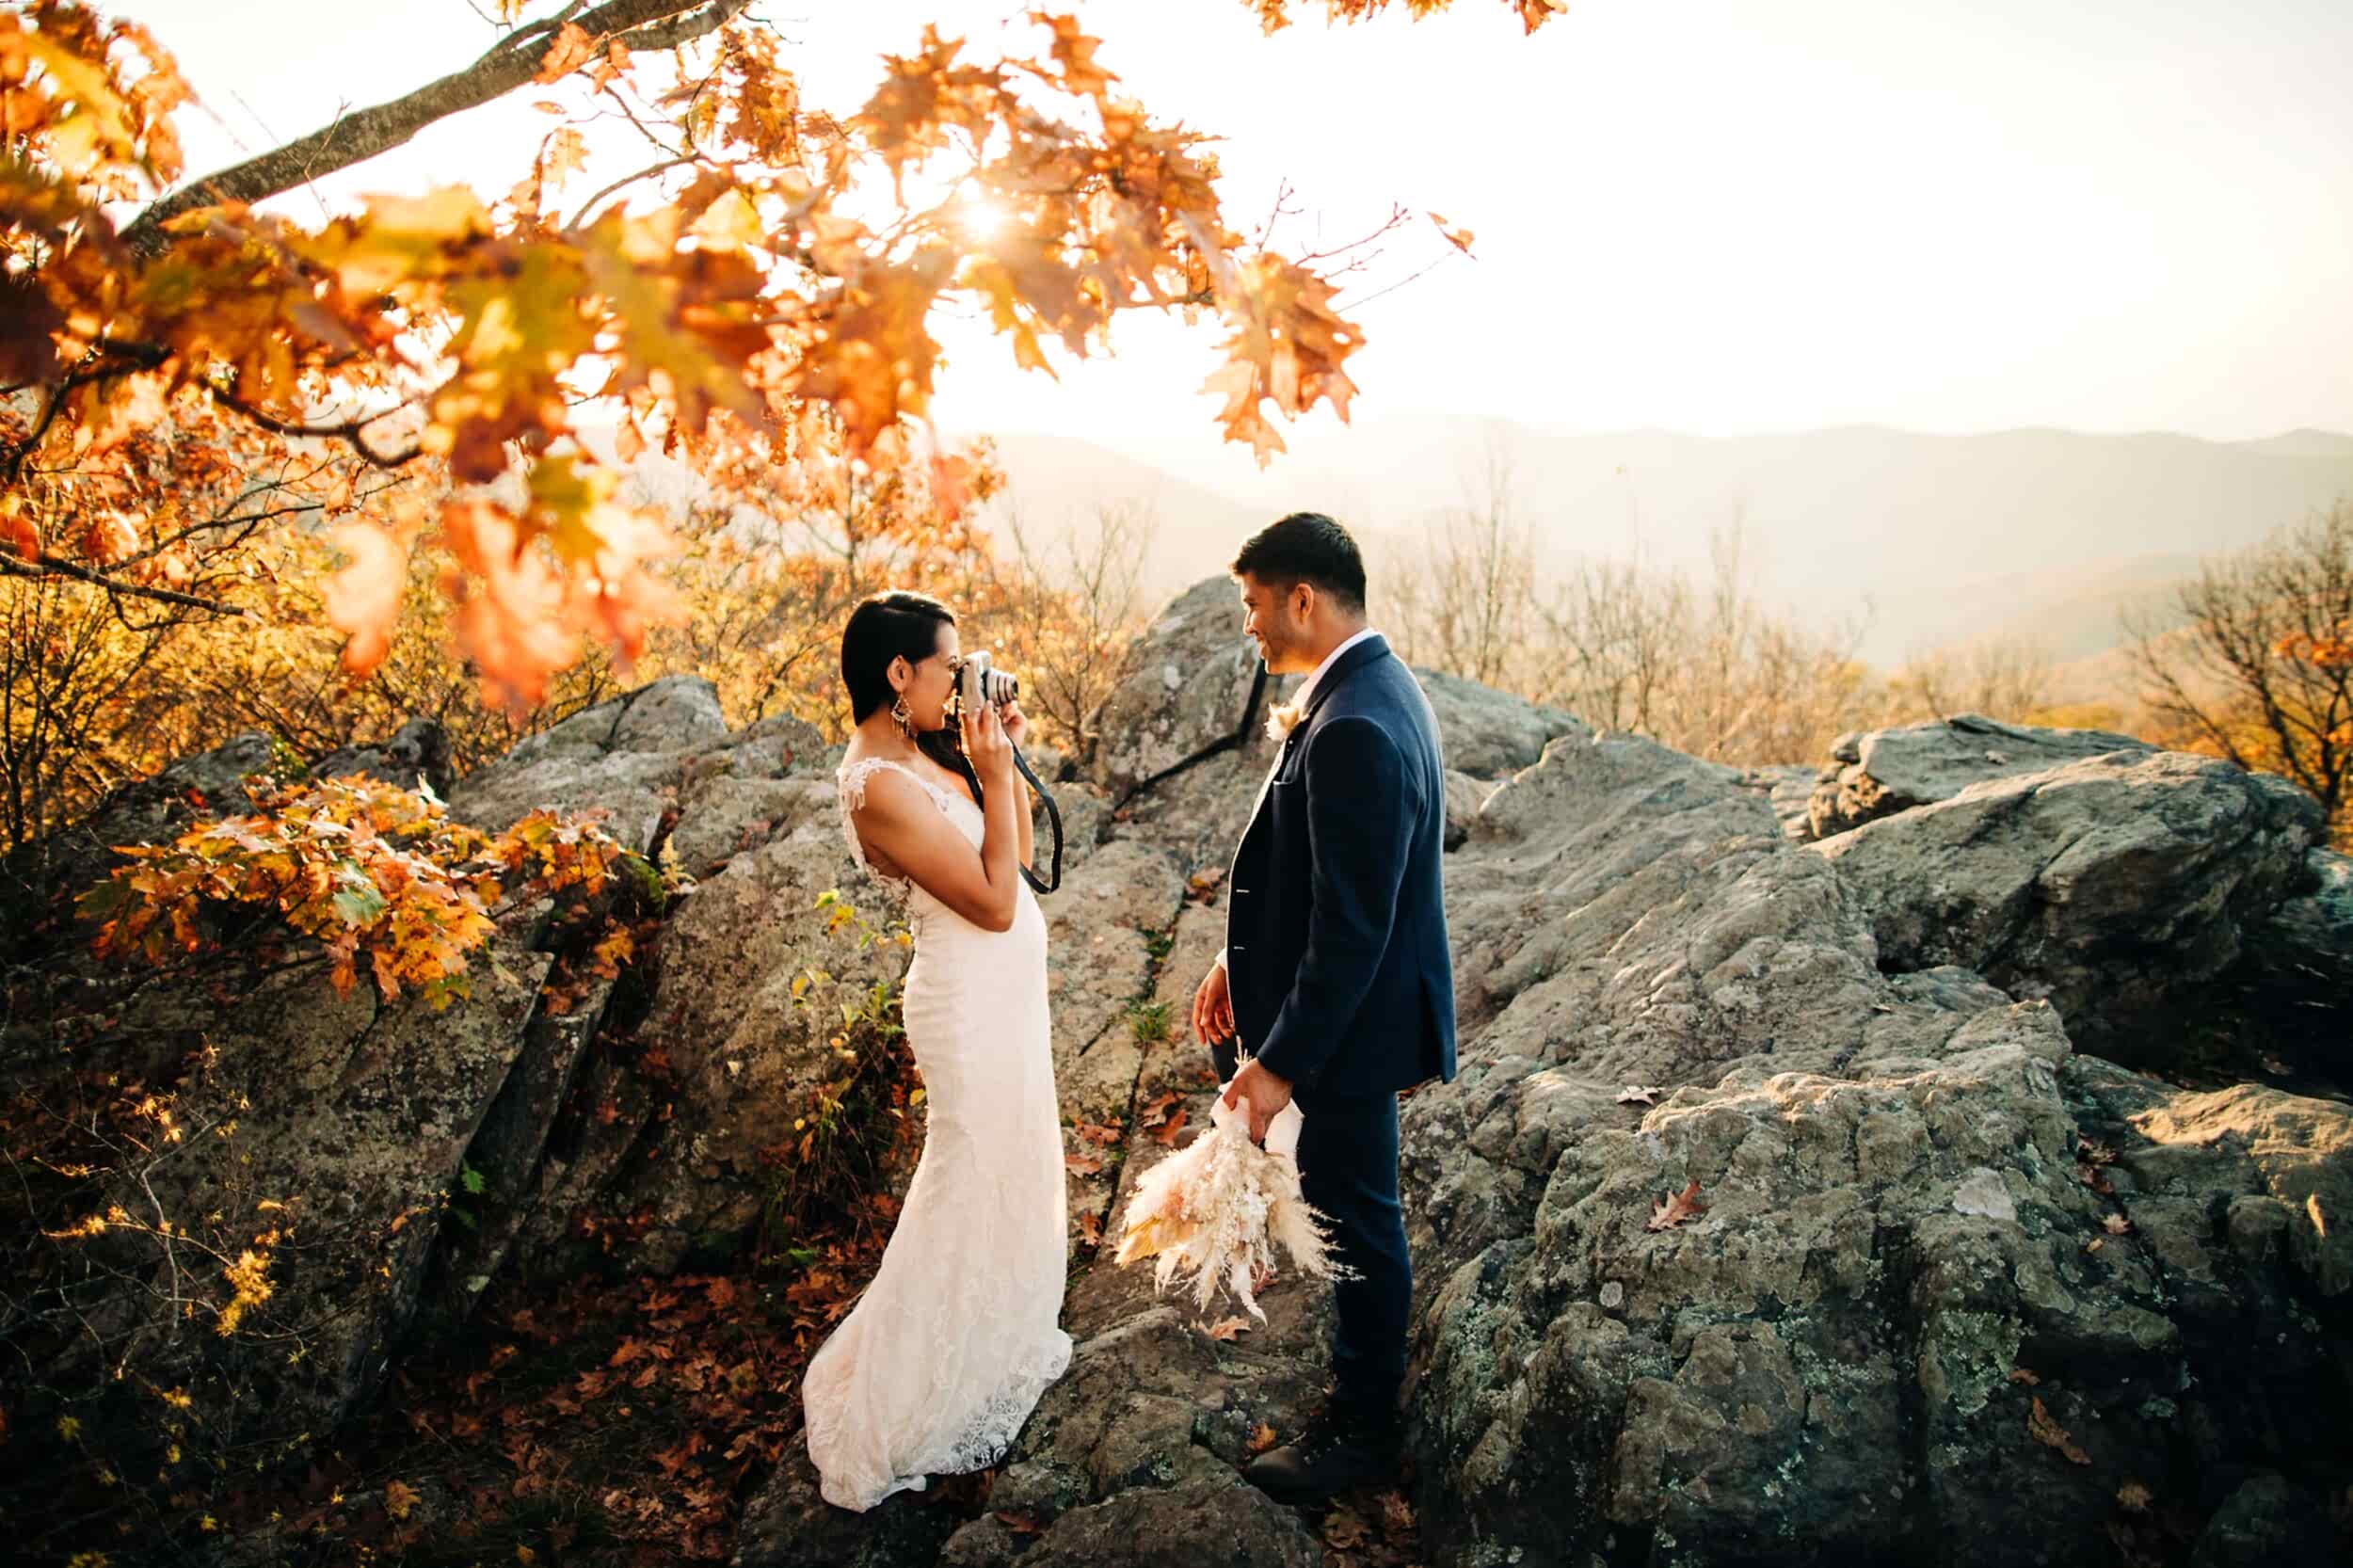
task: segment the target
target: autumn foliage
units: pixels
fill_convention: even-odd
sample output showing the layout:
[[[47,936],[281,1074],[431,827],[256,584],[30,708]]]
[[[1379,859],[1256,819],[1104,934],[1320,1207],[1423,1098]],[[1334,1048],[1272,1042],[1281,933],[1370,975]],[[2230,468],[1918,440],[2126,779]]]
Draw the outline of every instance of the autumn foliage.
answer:
[[[8,157],[0,177],[8,297],[0,377],[16,393],[0,447],[0,520],[18,570],[87,568],[127,592],[164,586],[150,513],[119,505],[94,533],[54,489],[124,429],[218,410],[265,433],[334,441],[366,468],[393,471],[439,457],[456,485],[479,488],[517,471],[520,487],[366,508],[347,483],[322,500],[334,540],[350,557],[327,597],[355,673],[383,659],[404,600],[402,563],[429,537],[444,550],[454,643],[501,703],[532,704],[591,639],[631,661],[682,605],[649,568],[679,546],[661,516],[629,501],[583,422],[592,408],[617,426],[617,459],[656,449],[710,474],[841,460],[879,474],[920,465],[949,516],[966,501],[965,462],[922,440],[938,354],[930,318],[954,299],[984,309],[1020,363],[1050,371],[1046,345],[1088,354],[1123,310],[1187,309],[1221,322],[1227,362],[1213,377],[1226,434],[1269,454],[1282,445],[1269,419],[1327,403],[1345,416],[1361,331],[1332,310],[1332,285],[1297,261],[1249,244],[1225,218],[1204,135],[1165,125],[1125,98],[1075,20],[1038,13],[1035,55],[984,61],[929,28],[847,119],[804,106],[775,34],[741,19],[741,6],[616,1],[515,30],[468,73],[474,94],[528,80],[624,104],[646,127],[654,161],[582,201],[566,194],[584,145],[569,124],[551,130],[529,176],[495,202],[460,186],[371,199],[364,210],[312,228],[250,204],[275,191],[265,158],[163,197],[183,170],[170,119],[192,90],[146,30],[63,3],[0,11],[0,84],[7,86]],[[152,199],[148,213],[119,229],[104,204]],[[700,33],[708,51],[655,55],[644,47]]]
[[[249,779],[255,812],[198,823],[167,846],[119,845],[127,862],[77,900],[78,912],[93,925],[92,949],[99,956],[164,963],[219,947],[220,911],[252,915],[273,939],[313,937],[330,960],[328,978],[339,993],[349,993],[362,967],[384,1000],[416,988],[437,1011],[470,992],[467,952],[489,939],[507,889],[536,898],[575,886],[589,899],[600,893],[627,852],[597,824],[537,809],[496,837],[454,822],[430,792],[401,789],[355,776],[296,786]],[[627,931],[616,930],[596,952],[608,979],[631,951]]]
[[[2140,626],[2130,654],[2158,735],[2168,744],[2222,757],[2247,768],[2286,776],[2321,803],[2340,844],[2353,845],[2353,504],[2342,503],[2252,548],[2203,563],[2198,576],[2178,587],[2171,609],[2183,625],[2174,629]]]

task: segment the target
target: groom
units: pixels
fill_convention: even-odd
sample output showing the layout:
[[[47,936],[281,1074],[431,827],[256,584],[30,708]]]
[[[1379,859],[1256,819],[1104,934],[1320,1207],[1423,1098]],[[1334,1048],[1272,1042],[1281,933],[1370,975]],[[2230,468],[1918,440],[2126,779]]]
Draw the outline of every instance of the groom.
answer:
[[[1228,1105],[1245,1105],[1254,1140],[1294,1096],[1304,1115],[1297,1154],[1305,1198],[1331,1221],[1337,1259],[1354,1272],[1335,1286],[1334,1389],[1327,1408],[1297,1441],[1254,1459],[1244,1476],[1283,1503],[1308,1503],[1393,1473],[1401,1450],[1399,1414],[1412,1281],[1398,1191],[1398,1092],[1431,1078],[1455,1074],[1453,991],[1440,875],[1446,793],[1436,720],[1417,680],[1366,622],[1366,573],[1356,543],[1339,523],[1318,513],[1292,513],[1248,539],[1229,568],[1241,584],[1246,627],[1270,672],[1309,678],[1270,727],[1286,734],[1231,866],[1226,949],[1195,992],[1195,1036],[1212,1047]],[[1234,1073],[1238,1045],[1254,1058]]]

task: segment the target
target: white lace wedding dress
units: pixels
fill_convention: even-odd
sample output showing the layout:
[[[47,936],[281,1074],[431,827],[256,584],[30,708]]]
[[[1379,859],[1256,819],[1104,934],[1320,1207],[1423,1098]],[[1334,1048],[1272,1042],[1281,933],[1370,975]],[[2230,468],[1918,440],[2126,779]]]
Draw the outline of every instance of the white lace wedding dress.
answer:
[[[928,1121],[923,1150],[877,1273],[849,1316],[817,1352],[802,1382],[808,1448],[829,1503],[863,1512],[897,1491],[923,1489],[927,1476],[982,1469],[1000,1459],[1045,1389],[1067,1368],[1072,1341],[1059,1326],[1065,1274],[1064,1159],[1050,1050],[1045,918],[1024,882],[1011,930],[994,934],[969,922],[909,879],[888,878],[866,861],[851,816],[874,771],[892,766],[915,780],[977,848],[984,838],[984,813],[967,792],[946,791],[895,761],[865,758],[839,773],[841,823],[853,857],[904,907],[916,942],[904,987],[904,1024],[925,1086]]]

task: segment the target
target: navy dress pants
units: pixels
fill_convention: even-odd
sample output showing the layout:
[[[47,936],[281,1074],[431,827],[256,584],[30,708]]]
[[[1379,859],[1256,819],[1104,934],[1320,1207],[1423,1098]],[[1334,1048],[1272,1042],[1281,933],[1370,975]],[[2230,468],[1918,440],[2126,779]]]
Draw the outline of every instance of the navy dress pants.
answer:
[[[1345,1420],[1385,1428],[1396,1419],[1405,1361],[1412,1274],[1399,1193],[1399,1127],[1397,1096],[1387,1093],[1303,1102],[1298,1159],[1304,1197],[1329,1221],[1334,1254],[1352,1274],[1334,1284],[1336,1321],[1333,1354],[1334,1413]],[[1214,1048],[1221,1079],[1231,1080],[1235,1057],[1230,1044]]]

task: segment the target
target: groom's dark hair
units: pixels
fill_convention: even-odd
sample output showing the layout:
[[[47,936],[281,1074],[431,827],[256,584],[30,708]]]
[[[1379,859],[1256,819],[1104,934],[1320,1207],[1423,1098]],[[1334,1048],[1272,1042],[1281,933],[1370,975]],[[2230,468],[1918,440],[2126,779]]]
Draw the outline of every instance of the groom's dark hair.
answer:
[[[1247,574],[1284,591],[1304,581],[1330,597],[1353,615],[1362,616],[1366,609],[1366,574],[1362,555],[1351,534],[1333,518],[1315,512],[1294,512],[1261,530],[1244,543],[1228,569],[1236,578]]]

